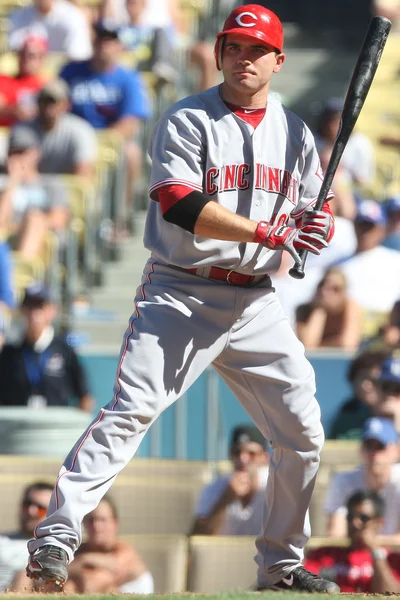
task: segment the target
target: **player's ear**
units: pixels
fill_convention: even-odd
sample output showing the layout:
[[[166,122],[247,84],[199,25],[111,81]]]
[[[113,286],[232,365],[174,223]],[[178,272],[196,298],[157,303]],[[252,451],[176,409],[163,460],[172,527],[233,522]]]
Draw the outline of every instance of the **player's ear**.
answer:
[[[285,60],[286,56],[284,53],[280,53],[276,55],[276,62],[272,72],[276,73],[279,72]]]

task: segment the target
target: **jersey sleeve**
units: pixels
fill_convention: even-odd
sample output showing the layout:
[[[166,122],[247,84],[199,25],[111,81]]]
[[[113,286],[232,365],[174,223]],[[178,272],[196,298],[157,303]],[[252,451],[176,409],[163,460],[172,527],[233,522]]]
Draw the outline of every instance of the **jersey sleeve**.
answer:
[[[304,145],[304,165],[299,186],[299,197],[298,204],[290,215],[295,219],[300,218],[303,214],[307,207],[311,207],[315,205],[322,183],[324,175],[322,169],[319,156],[315,144],[314,137],[310,131],[306,126],[306,131]],[[330,190],[327,197],[328,200],[333,197],[334,193]]]
[[[154,200],[158,201],[157,189],[168,184],[181,185],[197,191],[203,192],[203,145],[202,136],[199,126],[191,116],[183,111],[179,112],[161,119],[156,125],[151,142],[149,153],[152,163],[151,177],[149,195]]]

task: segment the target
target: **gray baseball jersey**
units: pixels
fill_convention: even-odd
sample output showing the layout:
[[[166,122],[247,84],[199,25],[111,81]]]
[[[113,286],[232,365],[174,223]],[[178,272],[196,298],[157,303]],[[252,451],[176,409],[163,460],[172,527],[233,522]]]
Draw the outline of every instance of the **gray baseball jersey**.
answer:
[[[156,201],[158,188],[168,184],[183,185],[202,192],[231,211],[256,221],[265,220],[285,225],[289,218],[299,218],[306,208],[314,203],[321,187],[322,175],[319,159],[311,132],[301,119],[270,97],[265,117],[256,129],[238,117],[225,105],[219,94],[219,86],[206,91],[180,101],[164,114],[155,127],[150,150],[152,165],[150,196]],[[150,203],[145,235],[145,244],[155,257],[184,268],[214,265],[252,274],[273,273],[279,268],[282,253],[270,250],[255,243],[241,243],[202,238],[164,220],[158,203]]]

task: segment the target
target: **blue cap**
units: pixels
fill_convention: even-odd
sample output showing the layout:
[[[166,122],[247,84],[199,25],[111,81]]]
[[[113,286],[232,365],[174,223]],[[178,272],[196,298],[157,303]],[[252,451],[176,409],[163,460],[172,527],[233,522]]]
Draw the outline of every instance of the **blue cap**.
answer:
[[[322,112],[325,114],[330,114],[341,113],[343,109],[344,105],[344,101],[342,98],[338,97],[332,97],[328,99],[327,99],[325,103],[323,105]]]
[[[23,300],[21,305],[28,305],[35,304],[33,305],[49,303],[52,301],[49,289],[41,282],[35,282],[26,288]]]
[[[368,199],[364,199],[359,202],[357,206],[357,213],[355,219],[356,222],[367,222],[372,223],[376,225],[383,225],[386,223],[386,219],[384,211],[381,204],[374,200]]]
[[[367,420],[364,424],[362,440],[365,441],[373,439],[378,441],[385,446],[392,443],[397,443],[398,439],[398,434],[392,420],[384,417],[374,417]]]
[[[391,356],[384,361],[382,365],[380,377],[380,381],[388,381],[398,383],[400,384],[400,357],[395,357]]]
[[[396,195],[387,199],[385,202],[385,208],[387,213],[390,214],[397,211],[400,211],[400,195]]]

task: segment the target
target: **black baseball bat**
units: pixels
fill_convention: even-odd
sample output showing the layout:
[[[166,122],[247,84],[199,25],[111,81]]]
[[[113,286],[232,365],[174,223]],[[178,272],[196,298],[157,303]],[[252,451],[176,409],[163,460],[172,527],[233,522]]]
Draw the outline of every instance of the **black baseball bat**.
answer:
[[[344,150],[363,106],[374,77],[392,24],[390,20],[381,16],[376,16],[371,21],[364,41],[347,91],[338,132],[314,209],[321,210],[326,200],[333,179]],[[289,274],[296,279],[302,279],[305,275],[304,268],[308,251],[300,250],[301,264],[296,264],[290,269]]]

